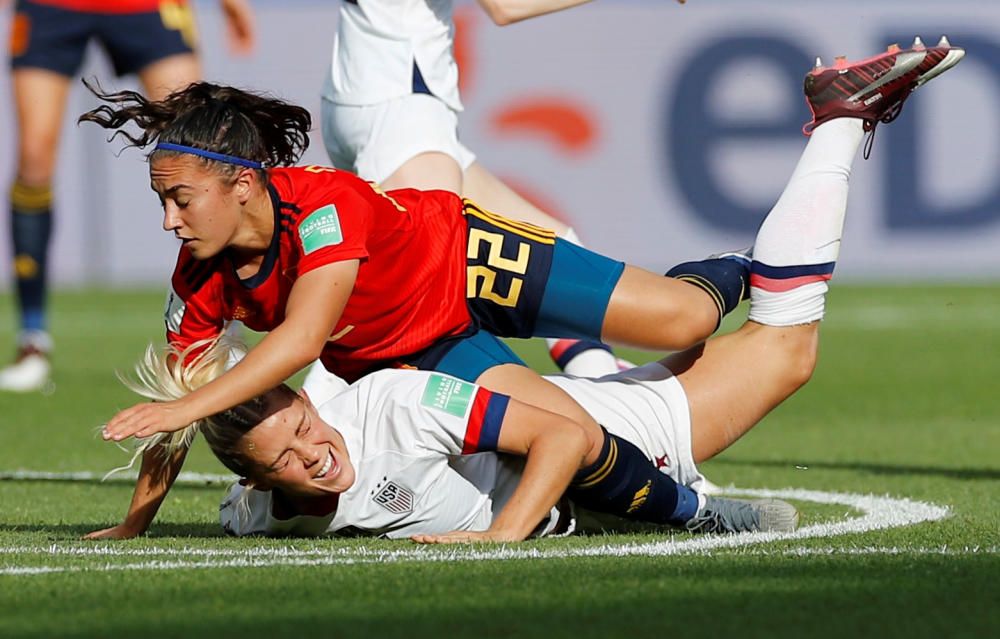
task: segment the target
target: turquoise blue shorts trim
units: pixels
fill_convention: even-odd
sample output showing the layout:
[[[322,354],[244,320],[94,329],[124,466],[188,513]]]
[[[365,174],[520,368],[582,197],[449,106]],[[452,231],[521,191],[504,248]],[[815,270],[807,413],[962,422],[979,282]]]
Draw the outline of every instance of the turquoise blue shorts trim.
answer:
[[[624,263],[606,257],[569,242],[559,239],[555,244],[551,268],[545,287],[534,328],[534,335],[541,337],[572,338],[600,341],[602,328],[611,295],[624,270]]]
[[[501,339],[487,332],[480,330],[470,336],[455,340],[434,367],[435,370],[472,382],[476,381],[482,373],[495,366],[506,364],[527,365]]]

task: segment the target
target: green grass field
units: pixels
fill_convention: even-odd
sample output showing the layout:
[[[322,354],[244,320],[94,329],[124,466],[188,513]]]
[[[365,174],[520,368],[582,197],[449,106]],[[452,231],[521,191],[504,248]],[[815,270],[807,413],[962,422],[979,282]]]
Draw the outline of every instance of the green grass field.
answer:
[[[494,547],[420,548],[406,542],[359,540],[276,540],[224,538],[216,511],[224,487],[215,482],[176,487],[147,537],[123,543],[89,543],[78,540],[87,531],[116,523],[125,511],[132,487],[124,481],[0,480],[0,637],[238,637],[333,636],[435,638],[455,636],[510,637],[830,636],[973,637],[1000,635],[1000,287],[861,287],[838,285],[830,295],[817,375],[809,385],[703,470],[715,483],[745,488],[796,489],[892,497],[879,506],[882,517],[899,516],[903,498],[949,508],[943,520],[838,535],[834,525],[819,536],[763,543],[751,537],[730,538],[724,546],[706,546],[687,534],[637,533],[532,541],[502,551]],[[149,340],[161,340],[161,294],[90,291],[59,294],[53,302],[54,331],[58,346],[53,393],[0,397],[0,471],[103,472],[123,463],[128,455],[96,436],[100,423],[135,399],[117,383],[114,370],[128,370]],[[805,526],[853,521],[865,514],[855,506],[799,500]],[[225,472],[199,441],[185,469],[207,473]],[[12,349],[10,295],[0,298],[0,350]],[[536,345],[527,343],[521,351],[542,369],[551,368]],[[628,543],[636,554],[621,554]]]

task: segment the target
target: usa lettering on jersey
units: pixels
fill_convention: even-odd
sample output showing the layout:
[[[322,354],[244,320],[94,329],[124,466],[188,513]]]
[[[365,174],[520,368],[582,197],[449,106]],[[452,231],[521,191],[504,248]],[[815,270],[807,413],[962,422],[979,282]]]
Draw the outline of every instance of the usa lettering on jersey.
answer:
[[[413,493],[393,482],[389,480],[373,497],[373,501],[383,508],[394,514],[408,514],[412,512],[414,501]]]

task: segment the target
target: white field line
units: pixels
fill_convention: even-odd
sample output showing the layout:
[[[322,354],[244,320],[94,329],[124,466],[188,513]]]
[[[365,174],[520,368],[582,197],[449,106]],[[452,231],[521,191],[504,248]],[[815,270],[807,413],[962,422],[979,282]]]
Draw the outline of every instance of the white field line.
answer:
[[[137,472],[122,472],[111,475],[105,479],[106,473],[99,473],[86,471],[72,472],[56,472],[25,470],[15,470],[11,471],[0,471],[0,481],[8,480],[17,481],[40,481],[73,482],[98,481],[134,483],[137,477]],[[175,484],[186,485],[228,484],[238,480],[237,476],[229,474],[214,474],[183,471],[179,475]]]
[[[190,561],[180,560],[153,560],[116,564],[107,563],[88,567],[36,566],[13,566],[0,569],[0,576],[27,576],[54,573],[127,571],[236,568],[267,568],[279,566],[291,566],[312,567],[395,563],[418,560],[436,562],[470,560],[471,556],[455,554],[436,553],[432,556],[423,556],[409,552],[371,552],[369,556],[355,551],[355,556],[329,556],[348,553],[317,549],[312,551],[286,552],[261,556],[239,556],[227,559]],[[763,549],[748,549],[735,552],[739,556],[766,557],[853,556],[945,556],[1000,555],[1000,547],[889,547],[867,546],[861,547],[792,548],[775,551]],[[488,556],[483,559],[507,559],[512,557]],[[132,556],[156,553],[133,553]],[[249,550],[237,554],[249,555]],[[711,554],[706,552],[682,554]],[[175,552],[164,552],[166,556]]]
[[[993,555],[1000,554],[1000,547],[994,546],[968,546],[954,547],[945,545],[937,547],[873,546],[851,547],[804,547],[784,549],[772,551],[762,548],[755,548],[744,550],[737,550],[732,554],[742,556],[783,556],[796,557],[819,556],[864,556],[868,555],[891,556],[956,556],[979,555]]]
[[[605,544],[580,548],[545,549],[510,546],[490,546],[408,547],[390,550],[361,548],[297,549],[290,547],[249,546],[241,549],[148,548],[130,549],[112,545],[34,546],[0,548],[0,556],[23,557],[27,555],[104,558],[104,562],[86,566],[25,566],[0,563],[0,576],[22,576],[62,572],[91,572],[294,566],[320,566],[423,561],[438,562],[619,556],[664,556],[706,554],[722,549],[741,549],[766,543],[836,536],[897,527],[941,519],[948,515],[948,509],[934,504],[893,497],[792,489],[775,490],[759,489],[741,489],[730,487],[724,492],[763,498],[771,497],[827,504],[841,504],[861,511],[863,515],[842,521],[806,526],[792,533],[746,533],[722,536],[711,536],[637,544]],[[178,557],[172,560],[148,560],[124,563],[107,563],[110,558],[140,558],[153,556]]]

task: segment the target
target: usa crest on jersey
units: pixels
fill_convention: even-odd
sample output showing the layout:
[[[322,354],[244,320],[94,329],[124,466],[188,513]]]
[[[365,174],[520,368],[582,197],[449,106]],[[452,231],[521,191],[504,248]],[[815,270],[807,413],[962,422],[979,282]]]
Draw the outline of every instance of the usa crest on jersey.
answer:
[[[389,480],[376,492],[372,498],[375,503],[392,513],[397,514],[408,514],[412,512],[414,503],[414,497],[411,491]]]

